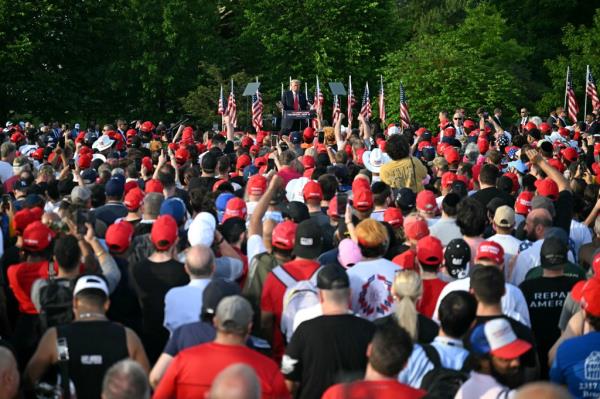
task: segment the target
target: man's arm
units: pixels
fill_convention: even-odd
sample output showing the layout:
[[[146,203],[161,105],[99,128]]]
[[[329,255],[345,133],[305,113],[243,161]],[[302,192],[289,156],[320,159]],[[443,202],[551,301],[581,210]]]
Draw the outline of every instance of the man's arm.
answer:
[[[155,364],[150,373],[149,378],[150,385],[154,388],[156,388],[164,374],[173,360],[173,356],[163,352]]]
[[[267,189],[264,195],[260,199],[257,204],[254,211],[251,216],[250,220],[250,224],[248,230],[248,236],[257,235],[262,236],[263,232],[262,220],[269,206],[271,200],[283,182],[283,179],[277,175],[274,175],[271,180]]]
[[[57,337],[56,328],[49,328],[41,339],[34,354],[27,365],[23,375],[25,388],[32,388],[41,378],[49,367],[58,361],[56,350],[57,342]]]
[[[150,372],[150,367],[148,358],[142,345],[141,341],[137,335],[132,329],[126,328],[126,336],[128,351],[131,358],[132,359],[140,364],[146,373]]]
[[[558,185],[559,192],[564,191],[571,191],[569,183],[567,179],[556,169],[548,164],[546,160],[539,154],[537,150],[533,149],[530,149],[525,152],[533,164],[539,166],[546,175]]]

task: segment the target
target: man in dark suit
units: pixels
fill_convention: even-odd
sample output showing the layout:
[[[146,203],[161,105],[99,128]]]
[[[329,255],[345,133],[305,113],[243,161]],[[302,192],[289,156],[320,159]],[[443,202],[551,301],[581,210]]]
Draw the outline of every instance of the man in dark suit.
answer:
[[[502,127],[501,116],[502,118],[502,109],[498,108],[495,108],[494,110],[494,114],[492,117],[494,120],[498,125],[498,126]]]
[[[518,126],[518,131],[523,134],[526,125],[529,121],[530,119],[528,110],[524,107],[522,107],[520,111],[520,118]]]
[[[283,93],[282,99],[283,111],[304,111],[309,110],[309,106],[305,94],[300,91],[300,80],[292,80],[290,83],[290,90]],[[302,120],[293,120],[284,118],[282,122],[282,133],[293,131],[300,131],[307,124]]]

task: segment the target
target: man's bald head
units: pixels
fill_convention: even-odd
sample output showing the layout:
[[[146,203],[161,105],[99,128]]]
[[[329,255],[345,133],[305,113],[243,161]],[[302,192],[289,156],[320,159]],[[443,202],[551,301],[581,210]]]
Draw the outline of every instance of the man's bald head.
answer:
[[[546,399],[568,399],[573,398],[564,387],[547,382],[534,382],[526,385],[519,389],[513,399],[543,398]]]
[[[536,220],[549,222],[551,226],[552,221],[552,217],[550,213],[547,209],[543,208],[538,208],[536,209],[532,209],[529,214],[528,213],[527,219],[532,221]]]
[[[526,220],[525,229],[527,233],[527,238],[531,241],[535,241],[544,237],[546,229],[552,226],[552,217],[550,213],[547,209],[541,208],[533,209],[528,215]]]
[[[209,247],[202,245],[195,245],[187,250],[185,266],[188,273],[195,278],[205,278],[213,275],[215,264],[215,255]]]
[[[214,380],[208,398],[211,399],[259,399],[261,395],[260,383],[256,374],[252,368],[246,365],[238,363],[225,368]]]

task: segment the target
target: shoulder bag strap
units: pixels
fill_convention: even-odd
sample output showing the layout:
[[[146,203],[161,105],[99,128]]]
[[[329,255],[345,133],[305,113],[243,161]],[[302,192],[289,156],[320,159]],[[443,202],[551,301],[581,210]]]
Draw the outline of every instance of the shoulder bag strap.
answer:
[[[437,351],[432,345],[428,344],[422,344],[421,346],[430,362],[434,365],[434,368],[440,368],[441,366],[441,360]]]
[[[282,266],[278,266],[272,270],[272,272],[277,279],[281,281],[281,282],[287,289],[296,283],[296,279],[291,276]]]
[[[58,365],[60,375],[61,379],[61,386],[64,399],[71,399],[70,382],[68,369],[69,357],[69,350],[68,345],[67,338],[63,336],[61,337],[57,328],[57,343]]]

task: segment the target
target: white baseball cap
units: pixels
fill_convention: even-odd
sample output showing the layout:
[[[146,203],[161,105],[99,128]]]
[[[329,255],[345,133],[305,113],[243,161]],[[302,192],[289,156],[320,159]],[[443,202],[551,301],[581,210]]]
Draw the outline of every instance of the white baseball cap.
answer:
[[[507,359],[514,359],[519,357],[532,348],[532,344],[517,338],[508,320],[501,318],[496,318],[476,327],[471,334],[470,340],[472,345],[472,349],[477,353],[484,354],[488,353],[500,358]]]
[[[109,290],[106,281],[102,277],[94,275],[84,275],[79,278],[76,283],[73,291],[73,295],[75,296],[82,291],[88,289],[95,289],[103,291],[107,297],[109,294]]]

